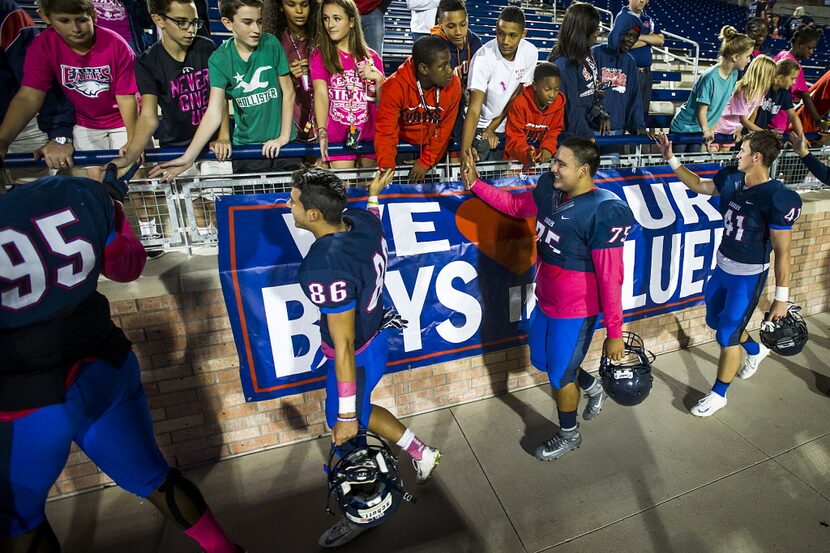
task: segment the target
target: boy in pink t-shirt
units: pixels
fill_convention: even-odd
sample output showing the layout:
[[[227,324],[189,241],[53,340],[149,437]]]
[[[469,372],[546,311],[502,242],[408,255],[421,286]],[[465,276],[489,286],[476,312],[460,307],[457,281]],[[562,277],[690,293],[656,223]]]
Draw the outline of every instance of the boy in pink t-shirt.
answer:
[[[124,40],[114,32],[95,26],[95,13],[91,0],[40,0],[40,16],[51,26],[33,41],[27,52],[22,85],[12,101],[0,128],[0,157],[4,157],[10,144],[26,124],[39,110],[47,92],[55,81],[75,108],[76,124],[73,130],[75,150],[107,150],[123,148],[129,143],[137,118],[136,84],[134,70],[134,53]],[[93,178],[100,178],[100,168],[87,167],[87,175]]]

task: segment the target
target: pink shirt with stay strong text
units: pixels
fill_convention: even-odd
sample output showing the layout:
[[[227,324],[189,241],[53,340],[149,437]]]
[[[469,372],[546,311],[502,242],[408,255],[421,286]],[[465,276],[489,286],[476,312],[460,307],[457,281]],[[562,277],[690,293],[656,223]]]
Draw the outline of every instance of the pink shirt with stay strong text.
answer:
[[[323,80],[327,82],[329,99],[328,130],[329,143],[344,142],[347,136],[349,125],[356,125],[360,130],[360,141],[371,141],[374,135],[377,106],[375,101],[367,101],[366,96],[367,83],[358,74],[355,60],[353,56],[338,50],[343,74],[334,74],[327,72],[321,53],[316,49],[310,56],[310,75],[313,80]],[[370,61],[383,74],[383,64],[379,55],[369,48]]]
[[[60,84],[62,91],[73,105],[76,113],[76,123],[80,126],[92,129],[113,129],[125,126],[116,103],[116,95],[134,95],[137,91],[134,68],[135,55],[124,39],[111,30],[95,27],[95,42],[91,50],[82,56],[69,47],[53,28],[49,28],[36,37],[27,51],[22,85],[42,91],[47,92],[55,80]]]

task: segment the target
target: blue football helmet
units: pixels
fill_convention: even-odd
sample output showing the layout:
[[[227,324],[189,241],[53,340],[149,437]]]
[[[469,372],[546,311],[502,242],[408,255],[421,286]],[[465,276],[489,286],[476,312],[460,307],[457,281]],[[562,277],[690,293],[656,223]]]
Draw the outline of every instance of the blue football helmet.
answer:
[[[362,428],[357,436],[341,447],[332,446],[328,464],[324,469],[327,473],[329,490],[327,510],[330,514],[334,514],[330,506],[332,496],[343,515],[352,522],[359,525],[370,527],[379,525],[396,511],[402,499],[415,503],[415,498],[404,490],[401,478],[398,471],[397,460],[384,440],[380,436]]]
[[[800,353],[805,346],[809,338],[806,323],[800,313],[800,306],[791,304],[785,317],[776,321],[764,321],[761,326],[760,337],[762,343],[771,350],[778,354],[785,356],[791,356]]]
[[[621,362],[614,362],[603,353],[601,360],[599,372],[602,386],[609,397],[619,404],[626,406],[633,406],[642,403],[651,391],[653,379],[651,364],[655,357],[651,352],[645,349],[642,339],[636,333],[625,331],[623,335],[626,356]]]

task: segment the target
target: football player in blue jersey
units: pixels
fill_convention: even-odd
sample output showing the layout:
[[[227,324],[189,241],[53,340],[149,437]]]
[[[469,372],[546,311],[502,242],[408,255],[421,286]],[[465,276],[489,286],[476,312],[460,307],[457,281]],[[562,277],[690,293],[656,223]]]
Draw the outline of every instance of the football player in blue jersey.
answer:
[[[582,415],[586,421],[597,416],[607,396],[598,380],[580,367],[587,352],[600,317],[603,312],[607,335],[603,349],[613,361],[624,358],[622,293],[623,275],[623,245],[634,224],[633,214],[627,205],[612,192],[595,187],[593,178],[599,166],[600,152],[591,139],[572,137],[563,141],[551,162],[551,170],[540,177],[534,190],[515,194],[480,181],[470,155],[462,168],[462,180],[466,187],[495,209],[514,217],[536,217],[537,239],[536,305],[530,319],[529,339],[530,357],[533,366],[548,373],[557,409],[560,429],[552,438],[542,443],[535,452],[536,458],[546,461],[558,458],[582,444],[576,416],[582,388],[588,401]]]
[[[388,345],[383,329],[390,327],[402,328],[402,321],[383,307],[383,289],[387,260],[387,248],[380,219],[378,193],[392,180],[393,170],[379,171],[370,184],[367,209],[346,208],[346,186],[333,172],[313,167],[304,167],[293,174],[289,205],[296,226],[314,233],[315,241],[301,264],[298,279],[306,295],[321,311],[321,332],[323,353],[328,359],[326,410],[327,423],[332,429],[332,443],[340,447],[355,437],[359,429],[366,428],[386,439],[395,442],[412,457],[418,483],[426,482],[442,456],[437,449],[427,446],[386,409],[371,403],[371,392],[385,373]],[[319,544],[324,547],[337,547],[351,540],[367,529],[344,518],[322,535]]]
[[[719,208],[724,220],[724,233],[717,254],[717,265],[705,286],[706,322],[716,333],[716,339],[721,348],[717,376],[711,392],[690,409],[694,416],[709,417],[727,404],[727,391],[735,376],[748,379],[756,372],[760,363],[769,353],[768,349],[751,338],[745,328],[757,305],[764,288],[769,270],[770,252],[775,251],[775,295],[766,318],[776,320],[785,317],[788,309],[791,262],[790,252],[793,226],[801,214],[802,205],[800,197],[781,182],[770,178],[769,168],[781,152],[780,139],[771,130],[752,132],[745,138],[737,155],[738,166],[724,168],[711,179],[704,179],[683,166],[673,154],[671,143],[665,133],[658,136],[657,143],[664,157],[680,179],[689,189],[700,194],[720,196]],[[746,353],[741,367],[741,347]]]
[[[165,462],[156,442],[137,360],[125,335],[111,320],[108,300],[96,290],[99,274],[121,283],[139,278],[148,256],[126,220],[121,202],[112,200],[101,183],[86,178],[57,176],[42,178],[0,195],[0,429],[0,552],[60,552],[60,545],[45,516],[46,496],[66,463],[73,440],[119,486],[150,501],[208,553],[233,553],[242,550],[230,542],[216,521],[197,487]],[[126,181],[116,182],[113,168],[106,186],[121,200],[126,192]]]

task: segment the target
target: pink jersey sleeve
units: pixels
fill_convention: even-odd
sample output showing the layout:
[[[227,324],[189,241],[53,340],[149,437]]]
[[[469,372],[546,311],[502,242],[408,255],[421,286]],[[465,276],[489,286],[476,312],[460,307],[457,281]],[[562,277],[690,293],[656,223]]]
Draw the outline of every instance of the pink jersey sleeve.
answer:
[[[141,275],[147,259],[147,255],[143,246],[135,235],[124,213],[123,207],[120,202],[114,202],[115,213],[114,230],[104,250],[103,261],[101,269],[102,274],[111,280],[118,282],[129,282],[135,280]]]
[[[57,60],[52,60],[49,52],[48,41],[53,35],[47,31],[42,33],[33,40],[26,52],[22,86],[33,88],[44,92],[48,92],[55,78],[54,71],[54,62]]]
[[[113,83],[114,93],[117,95],[129,95],[134,94],[138,91],[135,76],[135,55],[133,51],[121,37],[114,37],[121,40],[113,40],[113,47],[115,51],[113,59],[114,70]]]
[[[531,191],[514,194],[506,190],[502,190],[488,184],[478,179],[471,188],[473,192],[489,205],[501,212],[514,217],[525,218],[537,215],[538,209]]]
[[[621,293],[624,275],[623,254],[623,247],[609,248],[595,249],[591,251],[599,292],[601,308],[604,315],[605,327],[609,338],[622,338],[623,313]]]

